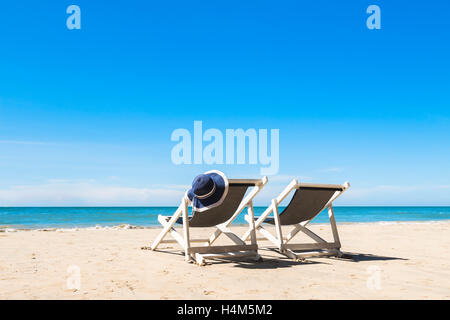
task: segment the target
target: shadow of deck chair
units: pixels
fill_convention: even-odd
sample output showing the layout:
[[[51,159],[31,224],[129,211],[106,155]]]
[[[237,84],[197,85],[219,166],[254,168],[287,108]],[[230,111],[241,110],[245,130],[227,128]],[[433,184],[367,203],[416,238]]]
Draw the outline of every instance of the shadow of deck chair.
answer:
[[[254,217],[253,204],[253,199],[268,181],[267,176],[260,179],[229,179],[229,187],[228,192],[223,202],[219,206],[200,212],[193,212],[192,216],[188,216],[188,210],[189,202],[184,196],[180,205],[172,217],[168,216],[159,215],[158,220],[163,227],[163,229],[151,246],[151,250],[155,250],[160,243],[178,243],[184,248],[186,261],[194,261],[200,265],[204,265],[206,259],[252,256],[257,260],[261,259],[257,252],[256,233],[254,227],[254,219],[249,222],[251,243],[247,244],[238,236],[231,231],[228,227],[247,206],[249,216]],[[191,239],[189,233],[189,228],[204,228],[206,227],[216,227],[215,231],[208,239]],[[222,234],[226,235],[235,245],[212,246],[213,242]],[[173,226],[180,223],[183,227],[183,234],[180,234]],[[163,240],[168,233],[175,239],[173,240]],[[202,245],[192,247],[191,243],[202,243]],[[245,195],[250,187],[253,189]]]
[[[342,256],[341,247],[332,204],[341,194],[351,186],[348,182],[341,185],[298,183],[295,178],[277,198],[273,199],[271,205],[264,211],[260,217],[254,218],[256,231],[260,233],[268,240],[273,243],[280,252],[290,258],[297,260],[302,260],[307,257],[320,256]],[[323,209],[328,208],[328,214],[334,240],[332,243],[326,241],[306,227]],[[294,244],[288,243],[301,231],[315,241],[314,243],[302,243]],[[283,211],[279,214],[279,205],[293,190],[296,190],[290,202]],[[261,225],[264,223],[275,225],[276,236],[273,235]],[[291,226],[295,226],[284,238],[281,226]],[[242,238],[245,242],[250,236],[251,230],[248,230]],[[249,221],[253,218],[247,215],[245,220]],[[273,212],[273,217],[268,217]],[[293,251],[301,251],[300,254]]]

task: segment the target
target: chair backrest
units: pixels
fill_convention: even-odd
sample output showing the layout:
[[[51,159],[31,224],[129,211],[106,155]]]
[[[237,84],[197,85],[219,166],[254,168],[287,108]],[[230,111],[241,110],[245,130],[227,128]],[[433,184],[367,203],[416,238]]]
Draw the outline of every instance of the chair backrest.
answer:
[[[316,216],[320,213],[335,194],[335,193],[344,191],[344,187],[334,186],[327,187],[311,186],[299,186],[296,190],[289,204],[280,214],[280,225],[291,225],[296,224],[313,219]]]
[[[210,227],[218,225],[227,221],[231,218],[238,208],[242,201],[249,187],[257,185],[256,183],[246,182],[231,182],[234,180],[229,180],[229,187],[227,195],[221,205],[207,210],[202,212],[195,212],[194,210],[192,217],[189,221],[189,227]]]

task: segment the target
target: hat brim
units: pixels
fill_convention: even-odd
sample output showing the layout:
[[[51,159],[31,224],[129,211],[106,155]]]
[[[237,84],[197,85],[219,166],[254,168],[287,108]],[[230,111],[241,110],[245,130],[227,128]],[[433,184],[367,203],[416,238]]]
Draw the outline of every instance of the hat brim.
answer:
[[[193,210],[197,212],[201,212],[221,205],[226,196],[228,192],[228,180],[224,173],[215,169],[204,173],[204,174],[209,176],[214,181],[215,185],[215,191],[209,196],[205,198],[200,199],[196,197],[193,192],[192,188],[187,191],[186,194],[187,197],[192,203]]]

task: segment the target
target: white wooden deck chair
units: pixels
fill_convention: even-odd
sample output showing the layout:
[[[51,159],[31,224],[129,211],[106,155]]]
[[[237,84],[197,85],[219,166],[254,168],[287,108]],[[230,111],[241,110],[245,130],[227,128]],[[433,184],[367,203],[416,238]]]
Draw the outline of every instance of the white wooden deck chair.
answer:
[[[295,260],[302,260],[307,257],[316,256],[343,256],[340,250],[341,246],[333,210],[332,203],[351,186],[348,182],[342,185],[320,184],[298,183],[295,178],[277,198],[273,199],[271,205],[264,211],[260,217],[254,218],[256,230],[276,246],[279,251],[286,256]],[[328,214],[334,240],[332,243],[326,241],[306,227],[323,209],[328,208]],[[308,243],[290,244],[291,240],[301,231],[314,240],[314,243]],[[290,202],[280,214],[279,209],[279,205],[293,190],[296,190]],[[263,223],[275,225],[276,235],[273,235],[263,227]],[[295,226],[284,238],[281,227],[289,225]],[[248,230],[242,238],[245,242],[250,236],[251,230]],[[250,222],[251,216],[246,216],[246,220]],[[273,217],[269,218],[270,213],[273,213]],[[293,251],[301,251],[299,254]]]
[[[158,220],[164,228],[151,245],[151,250],[155,250],[161,243],[179,243],[184,249],[186,261],[194,261],[200,265],[204,265],[206,259],[248,256],[253,256],[257,261],[261,259],[257,251],[256,235],[254,225],[254,219],[250,220],[249,236],[251,239],[251,243],[247,244],[238,236],[232,232],[228,227],[243,210],[246,206],[248,209],[248,216],[254,217],[253,204],[253,199],[268,181],[267,176],[260,179],[228,179],[229,185],[227,194],[224,200],[219,206],[200,212],[193,212],[192,216],[188,216],[188,212],[189,200],[184,196],[180,205],[172,217],[168,216],[159,215]],[[211,235],[209,239],[190,239],[190,228],[199,228],[201,227],[216,227],[215,232]],[[234,245],[211,246],[213,243],[222,233],[234,242]],[[183,225],[183,234],[180,234],[173,226],[178,223]],[[168,233],[175,239],[173,240],[163,240]],[[191,243],[202,243],[197,246],[192,246]],[[249,187],[252,187],[251,191],[246,195]]]

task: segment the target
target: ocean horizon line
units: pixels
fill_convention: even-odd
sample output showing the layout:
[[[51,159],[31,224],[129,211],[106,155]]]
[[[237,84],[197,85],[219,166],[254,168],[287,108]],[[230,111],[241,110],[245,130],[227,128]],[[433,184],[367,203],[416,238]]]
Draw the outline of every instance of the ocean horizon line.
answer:
[[[82,226],[52,227],[30,228],[11,228],[11,226],[5,225],[0,225],[0,233],[5,232],[30,231],[67,231],[90,230],[118,230],[141,229],[157,229],[162,227],[159,225],[138,225],[124,224],[106,225],[96,224],[98,225]],[[378,221],[356,222],[358,221],[340,222],[339,225],[368,225],[372,224],[381,225],[409,224],[450,223],[450,219],[444,219],[440,220],[409,220],[387,221]],[[237,222],[232,224],[232,226],[239,227],[244,227],[249,225],[244,222]],[[310,224],[318,226],[327,226],[328,224],[324,222],[318,222],[312,221]]]
[[[177,207],[162,206],[158,207],[0,207],[0,225],[18,229],[61,228],[105,226],[130,225],[135,226],[159,226],[158,215],[172,216]],[[450,206],[335,206],[334,211],[337,223],[360,222],[383,222],[406,221],[433,221],[450,220]],[[313,221],[319,223],[325,223],[329,221],[326,208]],[[246,224],[244,217],[246,210],[245,208],[233,223],[238,224]],[[262,214],[267,206],[254,206],[255,216]],[[279,207],[281,212],[286,207]]]

